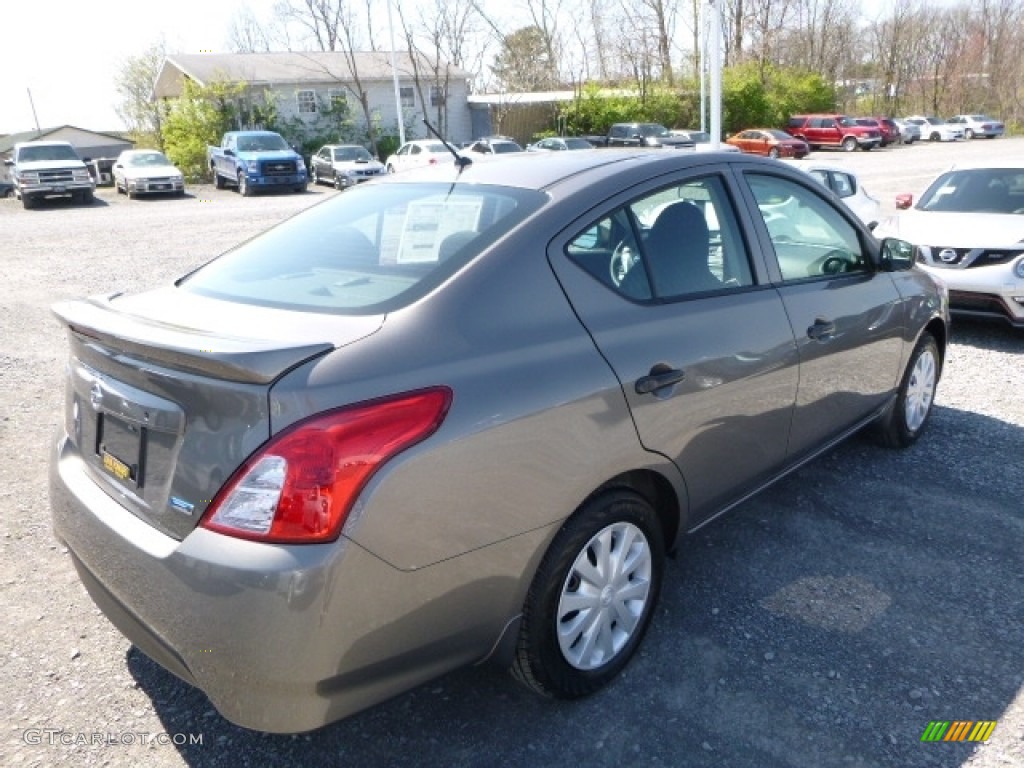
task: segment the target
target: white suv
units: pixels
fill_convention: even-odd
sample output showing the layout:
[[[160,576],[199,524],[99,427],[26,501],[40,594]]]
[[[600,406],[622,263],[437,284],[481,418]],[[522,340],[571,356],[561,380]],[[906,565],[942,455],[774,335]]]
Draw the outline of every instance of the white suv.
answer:
[[[936,116],[918,116],[905,117],[905,121],[919,126],[922,140],[937,141],[952,141],[964,139],[964,130],[961,126],[952,124]]]

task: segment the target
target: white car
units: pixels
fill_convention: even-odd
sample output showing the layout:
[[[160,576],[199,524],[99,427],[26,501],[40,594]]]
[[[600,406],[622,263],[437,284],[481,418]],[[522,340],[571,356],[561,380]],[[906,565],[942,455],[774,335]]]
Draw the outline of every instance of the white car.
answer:
[[[954,167],[935,179],[915,205],[910,194],[897,195],[896,206],[902,213],[882,221],[874,232],[878,238],[895,237],[914,244],[919,265],[946,285],[949,291],[950,309],[956,314],[1002,319],[1017,328],[1024,329],[1024,166]]]
[[[917,115],[904,118],[906,122],[918,125],[920,129],[922,139],[932,141],[954,141],[966,138],[962,125],[948,123],[941,118],[934,116],[925,116]]]
[[[1005,126],[1003,122],[984,114],[963,114],[950,117],[948,123],[959,125],[964,129],[966,140],[980,137],[992,139],[1003,135],[1005,131]]]
[[[443,142],[433,139],[407,141],[393,154],[386,158],[385,167],[387,173],[394,173],[415,168],[450,163],[454,163],[454,157],[449,149]]]
[[[182,172],[162,153],[156,150],[126,150],[119,155],[112,167],[112,172],[115,189],[118,193],[124,193],[131,199],[143,194],[172,194],[180,196],[184,194],[184,180]]]
[[[864,224],[873,229],[881,221],[881,203],[868,193],[856,175],[847,168],[816,164],[809,164],[805,161],[799,162],[786,159],[782,161],[809,174],[827,188],[834,192],[843,202]]]

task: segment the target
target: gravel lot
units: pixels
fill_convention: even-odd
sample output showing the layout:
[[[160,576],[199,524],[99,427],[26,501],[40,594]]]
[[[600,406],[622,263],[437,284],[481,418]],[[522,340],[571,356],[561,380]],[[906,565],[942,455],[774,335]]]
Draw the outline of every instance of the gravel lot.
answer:
[[[103,189],[91,207],[58,203],[27,212],[14,200],[0,201],[0,585],[6,619],[0,631],[0,765],[241,766],[345,764],[353,766],[630,765],[661,766],[1024,766],[1024,366],[1024,334],[995,324],[957,323],[930,431],[914,449],[900,453],[877,448],[866,438],[856,437],[691,538],[668,568],[660,609],[640,655],[621,679],[600,695],[569,705],[538,699],[515,685],[500,669],[465,669],[319,732],[293,737],[258,735],[225,722],[203,697],[134,650],[92,605],[50,528],[45,480],[52,432],[60,417],[65,339],[48,309],[55,300],[120,289],[135,290],[165,282],[291,214],[336,193],[324,187],[302,194],[243,199],[233,192],[193,187],[185,199],[132,201]],[[1024,139],[1005,139],[954,145],[918,145],[866,153],[815,152],[809,161],[850,166],[889,210],[896,191],[921,192],[929,178],[955,160],[988,157],[1024,162]],[[920,742],[931,720],[998,720],[992,739],[985,745]]]

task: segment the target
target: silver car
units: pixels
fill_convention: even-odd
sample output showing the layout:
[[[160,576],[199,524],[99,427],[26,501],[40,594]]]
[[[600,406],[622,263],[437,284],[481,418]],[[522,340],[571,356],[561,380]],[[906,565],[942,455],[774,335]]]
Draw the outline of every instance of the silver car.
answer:
[[[136,295],[111,294],[55,305],[69,339],[64,417],[51,466],[53,524],[94,601],[140,650],[205,693],[225,717],[248,728],[286,733],[318,728],[463,665],[495,660],[535,691],[564,699],[591,694],[612,680],[635,654],[654,613],[669,554],[686,535],[868,424],[891,446],[910,446],[927,425],[947,341],[947,298],[935,280],[915,267],[908,244],[878,240],[812,177],[777,162],[746,156],[608,149],[601,152],[524,153],[519,162],[444,166],[394,175],[326,200],[164,287]]]

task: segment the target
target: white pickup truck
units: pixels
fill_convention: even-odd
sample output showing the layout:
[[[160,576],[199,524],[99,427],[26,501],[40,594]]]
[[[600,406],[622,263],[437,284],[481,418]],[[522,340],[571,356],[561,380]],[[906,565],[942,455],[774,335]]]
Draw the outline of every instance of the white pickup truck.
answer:
[[[70,143],[58,141],[34,141],[15,144],[11,158],[4,163],[11,167],[15,195],[21,199],[24,208],[28,209],[34,206],[36,201],[48,197],[69,196],[77,202],[92,203],[95,187],[95,183],[86,166]]]

